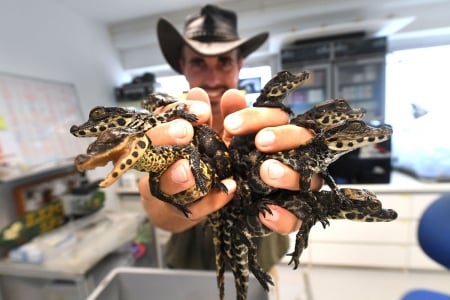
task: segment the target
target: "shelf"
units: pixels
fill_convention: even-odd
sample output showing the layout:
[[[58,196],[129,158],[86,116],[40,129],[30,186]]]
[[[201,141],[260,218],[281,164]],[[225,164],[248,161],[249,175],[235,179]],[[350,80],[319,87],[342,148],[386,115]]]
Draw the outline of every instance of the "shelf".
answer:
[[[49,178],[57,176],[68,173],[74,173],[77,171],[74,164],[72,158],[70,161],[68,160],[61,162],[56,162],[44,165],[37,168],[31,169],[12,176],[5,177],[0,179],[0,185],[5,185],[14,186],[23,184],[29,182],[38,180],[44,178]]]

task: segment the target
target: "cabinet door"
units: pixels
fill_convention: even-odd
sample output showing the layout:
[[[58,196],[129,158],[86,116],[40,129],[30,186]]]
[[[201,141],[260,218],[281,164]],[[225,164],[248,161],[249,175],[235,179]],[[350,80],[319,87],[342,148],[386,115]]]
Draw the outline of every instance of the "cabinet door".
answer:
[[[366,121],[376,120],[380,121],[384,121],[385,86],[385,60],[383,55],[371,58],[357,59],[350,61],[337,61],[334,66],[334,91],[333,96],[337,98],[342,97],[349,101],[354,108],[361,107],[367,109]]]
[[[291,93],[286,99],[286,103],[294,112],[296,114],[302,113],[312,107],[316,104],[325,100],[331,97],[331,68],[329,64],[320,64],[318,65],[306,65],[303,67],[290,70],[291,72],[296,73],[303,71],[308,71],[311,73],[310,78],[306,83]]]

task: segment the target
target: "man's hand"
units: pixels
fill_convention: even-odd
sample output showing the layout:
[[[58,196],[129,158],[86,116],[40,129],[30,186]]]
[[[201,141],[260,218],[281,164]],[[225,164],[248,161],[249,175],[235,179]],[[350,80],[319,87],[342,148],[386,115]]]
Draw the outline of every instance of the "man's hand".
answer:
[[[233,136],[254,132],[258,132],[255,138],[255,146],[262,152],[274,152],[296,148],[310,140],[314,135],[307,129],[292,125],[286,125],[289,121],[289,117],[287,113],[279,109],[259,107],[257,108],[249,107],[229,114],[224,121],[225,132],[224,133],[224,142],[225,140],[228,144]],[[299,184],[300,174],[289,167],[276,160],[271,159],[262,163],[260,170],[260,176],[265,183],[273,187],[294,190],[299,190]],[[301,221],[297,217],[287,210],[281,207],[269,204],[272,214],[259,215],[261,222],[270,229],[275,232],[282,234],[287,234],[298,230],[301,225]],[[235,90],[229,90],[224,95],[222,99],[222,111],[227,112],[232,112],[232,107],[241,94]],[[316,190],[320,189],[323,183],[321,178],[318,175],[313,177],[311,184],[311,189]],[[285,138],[287,137],[297,137],[295,138]]]
[[[287,114],[279,109],[267,108],[246,108],[245,99],[238,90],[229,90],[222,97],[222,111],[225,117],[223,139],[228,144],[233,136],[254,132],[258,132],[255,141],[257,148],[263,152],[271,152],[295,148],[306,142],[312,137],[312,133],[307,130],[297,126],[287,125],[289,119]],[[231,200],[236,190],[236,183],[231,178],[222,181],[228,187],[228,194],[220,191],[213,191],[189,206],[192,214],[188,219],[173,206],[154,197],[149,193],[148,176],[143,176],[139,185],[139,189],[142,196],[143,205],[152,223],[159,227],[174,232],[183,231],[197,224],[208,215],[222,207]],[[176,120],[153,128],[147,133],[155,145],[176,144],[187,144],[192,138],[193,132],[192,125],[184,120]],[[262,164],[260,174],[263,181],[274,187],[295,190],[299,190],[299,173],[275,160],[268,160]],[[171,166],[161,177],[161,189],[164,193],[173,194],[180,192],[193,186],[195,182],[187,160],[180,160]],[[296,231],[301,226],[301,221],[288,211],[278,206],[270,206],[273,214],[260,215],[261,222],[273,231],[284,234]],[[187,99],[196,99],[196,101],[187,101],[189,112],[198,115],[198,124],[204,123],[211,124],[211,113],[207,94],[202,89],[192,89],[187,96]],[[317,190],[322,186],[322,181],[318,176],[313,178],[311,188]],[[285,136],[294,136],[298,139],[286,139]]]

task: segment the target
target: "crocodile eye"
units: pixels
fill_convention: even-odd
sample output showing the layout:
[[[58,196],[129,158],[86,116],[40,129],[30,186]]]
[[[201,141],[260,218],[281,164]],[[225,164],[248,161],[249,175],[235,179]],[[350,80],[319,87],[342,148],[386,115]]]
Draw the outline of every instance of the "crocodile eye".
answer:
[[[89,118],[92,119],[98,119],[104,116],[105,112],[104,108],[102,107],[97,107],[93,109],[92,109],[89,115]]]

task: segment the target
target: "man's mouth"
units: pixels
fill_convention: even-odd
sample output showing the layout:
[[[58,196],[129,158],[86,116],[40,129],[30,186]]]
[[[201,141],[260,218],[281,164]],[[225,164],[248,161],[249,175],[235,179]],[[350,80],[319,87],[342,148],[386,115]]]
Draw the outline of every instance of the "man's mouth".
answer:
[[[208,87],[203,87],[203,88],[207,93],[209,95],[210,101],[214,102],[219,101],[220,101],[221,97],[223,94],[228,88],[224,86],[220,86],[222,87],[216,87],[212,88]]]

